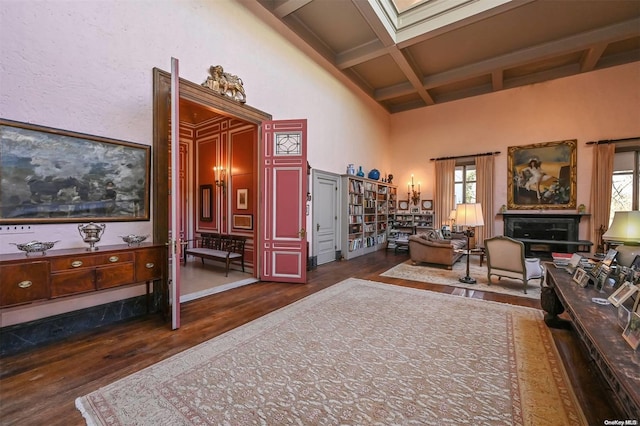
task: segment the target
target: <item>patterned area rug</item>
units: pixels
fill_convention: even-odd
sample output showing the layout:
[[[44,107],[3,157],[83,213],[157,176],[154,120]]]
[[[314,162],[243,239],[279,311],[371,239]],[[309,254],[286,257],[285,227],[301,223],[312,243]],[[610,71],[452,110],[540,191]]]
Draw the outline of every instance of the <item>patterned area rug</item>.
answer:
[[[145,369],[76,400],[76,405],[90,425],[209,425],[298,424],[303,425],[372,424],[433,425],[452,424],[535,425],[586,424],[575,398],[550,334],[539,310],[356,279],[349,279]]]
[[[466,275],[466,257],[464,256],[454,264],[451,271],[444,268],[433,267],[422,264],[413,265],[410,260],[395,266],[380,275],[384,276],[428,283],[448,285],[478,291],[500,293],[536,299],[540,299],[540,279],[530,280],[527,287],[527,294],[524,294],[523,281],[504,278],[498,280],[497,276],[492,276],[492,284],[488,285],[486,261],[479,267],[479,256],[472,256],[470,260],[470,276],[476,280],[477,284],[464,284],[457,280]]]

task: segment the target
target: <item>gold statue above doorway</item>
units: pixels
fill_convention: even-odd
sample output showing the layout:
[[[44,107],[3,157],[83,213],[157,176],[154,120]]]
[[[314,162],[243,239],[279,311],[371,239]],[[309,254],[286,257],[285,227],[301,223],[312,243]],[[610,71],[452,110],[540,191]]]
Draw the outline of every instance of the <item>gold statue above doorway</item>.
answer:
[[[215,66],[211,66],[209,70],[210,75],[202,85],[211,89],[218,94],[229,97],[234,100],[244,103],[246,102],[246,96],[242,80],[237,76],[223,71],[223,66],[217,65]]]

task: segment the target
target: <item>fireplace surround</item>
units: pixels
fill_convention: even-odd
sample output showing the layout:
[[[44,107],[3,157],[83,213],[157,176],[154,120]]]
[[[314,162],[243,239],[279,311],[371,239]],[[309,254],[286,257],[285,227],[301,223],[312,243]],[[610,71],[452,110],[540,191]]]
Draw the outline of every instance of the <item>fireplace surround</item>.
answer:
[[[550,258],[552,252],[558,252],[573,253],[579,251],[589,251],[591,245],[590,241],[579,239],[579,226],[581,218],[587,214],[569,213],[554,213],[519,212],[515,213],[502,213],[504,224],[504,235],[522,241],[525,245],[526,256],[534,256]]]

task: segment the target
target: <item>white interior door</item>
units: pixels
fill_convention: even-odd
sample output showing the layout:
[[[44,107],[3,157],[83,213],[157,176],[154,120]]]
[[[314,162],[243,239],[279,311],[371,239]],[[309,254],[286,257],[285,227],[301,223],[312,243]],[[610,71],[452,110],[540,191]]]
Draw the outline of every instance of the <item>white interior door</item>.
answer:
[[[313,241],[314,253],[317,257],[317,264],[320,265],[334,261],[336,257],[338,234],[339,179],[337,175],[315,170],[313,172],[313,212],[312,216],[313,230]]]

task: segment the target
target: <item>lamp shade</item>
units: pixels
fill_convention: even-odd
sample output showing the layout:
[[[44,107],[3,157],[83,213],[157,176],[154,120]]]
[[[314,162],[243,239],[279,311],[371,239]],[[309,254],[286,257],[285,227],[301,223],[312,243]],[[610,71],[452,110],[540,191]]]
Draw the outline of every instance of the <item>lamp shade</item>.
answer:
[[[457,211],[458,210],[455,209],[451,210],[451,211],[449,215],[449,220],[455,220],[456,218]]]
[[[602,236],[603,240],[620,242],[625,243],[633,243],[640,244],[640,211],[617,211],[614,215],[613,221],[610,227]]]
[[[465,204],[458,204],[456,212],[456,224],[459,226],[473,227],[480,226],[484,226],[483,216],[482,211],[481,204],[477,203],[469,203]]]

